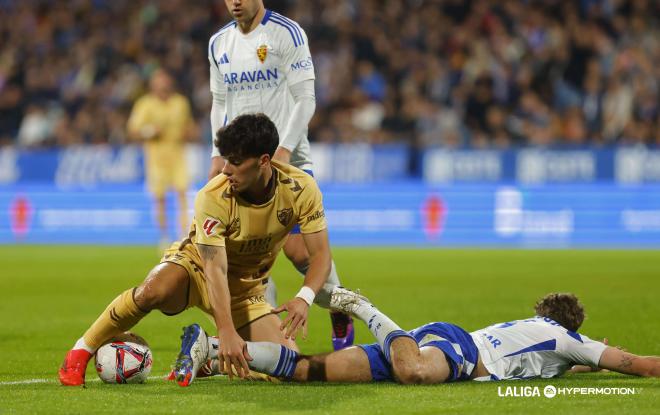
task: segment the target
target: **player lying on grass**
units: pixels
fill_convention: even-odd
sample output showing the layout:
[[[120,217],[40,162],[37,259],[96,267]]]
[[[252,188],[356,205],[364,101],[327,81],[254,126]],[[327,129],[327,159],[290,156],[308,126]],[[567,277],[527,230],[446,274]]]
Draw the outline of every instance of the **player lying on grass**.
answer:
[[[331,259],[321,193],[312,177],[297,168],[270,160],[280,142],[275,125],[263,113],[237,116],[228,126],[218,130],[216,144],[226,160],[223,171],[199,191],[195,200],[195,214],[189,237],[172,245],[140,286],[125,291],[113,301],[69,351],[59,372],[59,379],[63,385],[83,385],[86,366],[94,351],[109,339],[133,327],[149,312],[156,309],[172,316],[194,305],[213,317],[222,344],[219,353],[237,369],[248,369],[243,353],[246,340],[276,342],[297,350],[293,341],[299,328],[306,332],[308,308],[315,299],[328,305],[331,286],[319,295],[330,273]],[[310,264],[298,295],[275,310],[264,300],[265,285],[274,262],[290,231],[296,224],[300,225],[306,247],[310,255]],[[196,371],[191,368],[187,377],[176,379],[183,385],[193,380]],[[273,312],[289,312],[283,323]]]
[[[538,301],[535,307],[536,317],[497,324],[469,333],[454,324],[440,322],[427,324],[409,332],[404,331],[363,297],[340,287],[335,287],[330,300],[331,308],[348,313],[365,322],[377,340],[376,344],[356,346],[332,353],[309,356],[302,355],[281,345],[261,342],[247,342],[246,347],[250,367],[254,370],[294,381],[361,382],[392,380],[405,384],[430,384],[469,380],[499,380],[559,377],[574,365],[583,365],[638,376],[660,376],[660,357],[639,356],[608,346],[576,332],[584,320],[584,309],[574,294],[550,294]],[[174,368],[175,372],[185,369],[196,356],[190,356],[188,350],[194,347],[212,356],[219,339],[206,336],[200,327],[195,324],[184,329],[182,349]],[[225,367],[223,357],[219,356],[218,367]]]

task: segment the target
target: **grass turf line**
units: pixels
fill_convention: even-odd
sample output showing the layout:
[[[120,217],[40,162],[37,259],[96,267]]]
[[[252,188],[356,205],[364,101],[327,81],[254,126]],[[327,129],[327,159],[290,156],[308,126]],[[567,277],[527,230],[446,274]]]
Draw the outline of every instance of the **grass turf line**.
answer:
[[[387,249],[350,249],[334,249],[335,260],[345,286],[358,288],[404,328],[412,328],[431,321],[449,321],[472,331],[492,323],[531,316],[533,301],[549,291],[573,291],[583,300],[588,317],[581,332],[593,338],[608,337],[612,344],[621,344],[639,354],[660,354],[660,335],[658,327],[660,280],[660,251],[580,251]],[[0,413],[188,413],[192,410],[226,413],[241,411],[277,413],[381,413],[404,412],[427,413],[473,413],[487,411],[515,413],[550,412],[595,413],[655,413],[660,396],[660,382],[656,379],[641,379],[608,373],[597,373],[557,379],[483,384],[474,382],[423,387],[404,387],[393,384],[339,385],[278,385],[232,381],[223,378],[201,379],[185,390],[156,377],[143,385],[108,385],[90,381],[86,388],[62,388],[54,382],[0,386]],[[0,303],[0,348],[4,358],[0,370],[0,383],[39,378],[56,381],[56,372],[67,350],[117,293],[140,282],[160,257],[153,247],[97,247],[2,246],[0,252],[3,267],[0,288],[5,295]],[[181,327],[196,320],[211,331],[210,321],[195,309],[172,318],[153,312],[133,330],[148,339],[155,355],[152,376],[165,376],[177,352]],[[640,393],[630,396],[585,395],[532,398],[498,397],[498,386],[538,386],[542,389],[547,383],[559,387],[641,387]],[[305,353],[325,352],[331,348],[328,313],[315,307],[310,311],[309,338],[299,344]],[[301,280],[285,259],[279,259],[274,272],[281,300],[297,293]],[[367,329],[357,323],[357,343],[374,342]],[[90,364],[88,379],[97,378]]]

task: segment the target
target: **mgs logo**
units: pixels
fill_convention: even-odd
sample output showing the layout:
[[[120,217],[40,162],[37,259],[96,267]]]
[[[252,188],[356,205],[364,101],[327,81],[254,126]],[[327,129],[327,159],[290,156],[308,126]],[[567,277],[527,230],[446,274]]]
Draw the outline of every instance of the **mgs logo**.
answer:
[[[265,61],[267,57],[268,52],[268,48],[267,45],[263,44],[264,45],[259,46],[257,50],[257,56],[261,63],[263,64]]]
[[[295,63],[291,64],[291,69],[292,71],[299,70],[309,70],[313,69],[313,63],[311,57],[306,58]]]
[[[286,227],[291,221],[293,217],[293,209],[291,208],[284,208],[286,209],[278,210],[277,213],[277,218],[278,220],[282,225]]]
[[[263,295],[256,295],[248,298],[248,301],[251,305],[263,303],[265,302],[265,296]]]

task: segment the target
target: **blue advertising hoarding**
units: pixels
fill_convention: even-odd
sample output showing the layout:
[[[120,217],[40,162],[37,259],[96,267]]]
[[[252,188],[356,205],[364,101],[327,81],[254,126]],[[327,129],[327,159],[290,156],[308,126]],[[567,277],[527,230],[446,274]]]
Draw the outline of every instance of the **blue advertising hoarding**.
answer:
[[[315,176],[319,182],[334,183],[371,183],[398,180],[419,179],[432,184],[490,183],[546,184],[593,183],[609,182],[627,184],[660,183],[660,150],[650,150],[643,148],[630,148],[587,150],[549,150],[545,149],[495,150],[461,150],[429,149],[420,154],[417,163],[411,163],[415,158],[408,147],[401,145],[336,144],[312,144]],[[31,151],[20,151],[10,147],[0,148],[0,187],[21,184],[50,184],[64,189],[79,188],[88,189],[119,185],[136,185],[144,182],[143,155],[140,147],[130,146],[115,148],[104,146],[81,146],[57,150]],[[200,145],[191,145],[184,149],[193,182],[200,183],[205,180],[210,160],[210,149]]]
[[[660,247],[660,151],[637,148],[586,150],[563,150],[522,149],[515,151],[429,149],[422,154],[418,173],[410,173],[411,152],[404,146],[335,145],[314,144],[315,176],[322,186],[332,242],[339,245],[498,246],[531,247],[607,246],[616,247]],[[21,151],[8,147],[0,149],[0,243],[75,243],[152,244],[159,238],[150,197],[144,190],[143,156],[140,147],[83,146],[49,151]],[[195,190],[205,182],[209,161],[209,148],[191,145],[186,151]],[[169,209],[175,209],[173,197],[168,203]],[[175,215],[171,214],[173,235]]]
[[[322,185],[332,244],[338,245],[455,246],[514,247],[625,247],[660,248],[660,185],[625,186],[612,184],[554,185],[429,185],[418,182],[401,182],[394,184]],[[139,186],[110,190],[59,190],[51,186],[0,189],[0,243],[64,243],[149,244],[156,243],[159,237],[149,195]],[[174,209],[174,200],[168,205]]]

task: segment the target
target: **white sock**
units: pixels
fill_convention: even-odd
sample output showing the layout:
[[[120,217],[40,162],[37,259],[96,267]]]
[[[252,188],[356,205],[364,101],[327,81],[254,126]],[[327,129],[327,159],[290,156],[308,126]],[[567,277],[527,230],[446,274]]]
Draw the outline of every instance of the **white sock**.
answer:
[[[208,346],[208,354],[207,359],[217,359],[217,354],[219,346],[219,340],[217,337],[213,336],[207,336]]]
[[[331,263],[331,270],[327,281],[321,289],[317,294],[314,300],[314,303],[323,308],[329,308],[330,300],[330,296],[335,286],[341,285],[337,272],[336,267],[334,260]],[[302,266],[296,266],[296,268],[303,277],[306,273],[310,265],[306,264]],[[266,297],[267,302],[269,297]]]
[[[265,295],[265,301],[273,307],[276,308],[277,306],[277,288],[273,279],[270,275],[267,283],[264,297]]]
[[[400,328],[396,323],[370,303],[362,300],[354,312],[355,315],[367,325],[369,329],[376,339],[388,361],[390,361],[390,349],[391,343],[395,338],[402,337],[412,337],[409,333]]]
[[[94,349],[93,349],[86,344],[83,337],[79,338],[74,345],[73,349],[83,349],[89,352],[90,353],[94,353]]]
[[[335,285],[341,285],[340,279],[339,278],[334,260],[332,260],[331,263],[331,270],[328,279],[326,283],[328,284]]]
[[[275,343],[267,342],[246,342],[249,353],[253,360],[247,362],[250,368],[259,372],[279,377],[292,377],[296,366],[298,354],[284,346]],[[217,353],[219,342],[217,337],[208,336],[209,350],[209,358],[217,358]]]
[[[298,353],[279,344],[268,342],[247,342],[248,352],[253,360],[248,362],[250,368],[259,372],[269,374],[278,377],[282,377],[289,378],[293,377],[297,363],[298,357]]]
[[[323,308],[329,309],[331,294],[336,285],[328,283],[326,283],[317,294],[314,300],[315,304]]]

